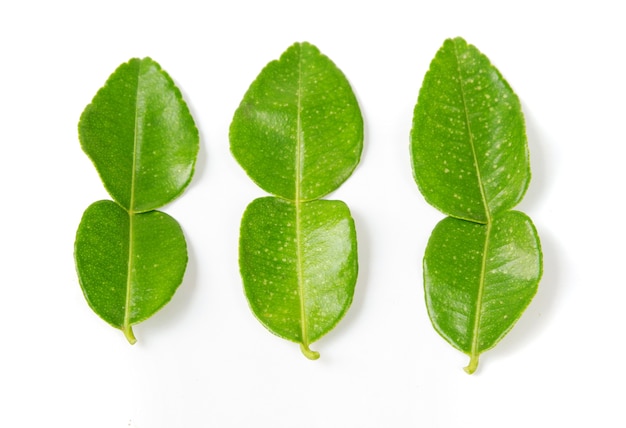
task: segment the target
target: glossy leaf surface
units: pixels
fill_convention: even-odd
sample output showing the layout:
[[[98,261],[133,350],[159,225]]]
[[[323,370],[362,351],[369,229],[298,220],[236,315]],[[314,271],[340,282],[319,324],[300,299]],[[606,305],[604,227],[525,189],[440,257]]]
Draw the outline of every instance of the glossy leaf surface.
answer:
[[[435,329],[452,345],[472,357],[470,367],[478,363],[478,355],[494,346],[513,326],[535,295],[542,271],[540,245],[535,228],[527,216],[517,211],[507,211],[486,225],[448,217],[440,222],[432,233],[424,257],[425,296],[429,315]]]
[[[429,203],[448,215],[484,223],[490,216],[514,207],[522,198],[530,181],[530,171],[523,114],[518,98],[491,62],[474,47],[458,38],[446,41],[433,60],[425,77],[414,113],[413,127],[411,137],[411,150],[415,177],[421,192]]]
[[[269,193],[291,200],[310,200],[322,197],[333,191],[349,177],[358,164],[362,150],[363,132],[363,121],[356,98],[346,78],[330,59],[320,53],[316,47],[307,43],[297,43],[290,47],[279,59],[268,64],[249,88],[234,116],[230,130],[231,152],[248,174],[258,185]]]
[[[281,337],[299,343],[305,356],[315,360],[320,355],[309,348],[310,344],[331,330],[342,317],[351,303],[357,276],[357,249],[355,227],[347,206],[340,201],[317,200],[332,191],[348,178],[359,162],[363,139],[363,123],[356,97],[342,72],[315,47],[307,43],[295,43],[277,60],[268,64],[249,88],[234,116],[230,129],[231,150],[235,158],[254,181],[265,190],[277,196],[257,199],[249,205],[242,219],[240,239],[240,266],[245,292],[253,312],[269,330]]]
[[[469,373],[476,371],[480,354],[494,346],[513,326],[535,295],[542,272],[542,257],[539,239],[531,220],[524,214],[510,210],[522,199],[530,180],[530,168],[523,115],[518,98],[498,71],[483,54],[460,38],[446,40],[433,60],[425,77],[414,112],[413,128],[411,132],[411,152],[414,176],[421,191],[428,202],[449,216],[436,227],[429,241],[424,258],[424,283],[426,303],[433,326],[451,344],[470,356]]]
[[[115,201],[130,211],[139,212],[151,210],[164,205],[180,195],[191,179],[199,146],[199,136],[192,117],[180,93],[169,76],[150,58],[131,60],[118,68],[109,78],[103,88],[98,91],[91,104],[86,107],[79,121],[79,137],[83,149],[94,163],[106,188]]]
[[[93,310],[111,325],[124,331],[130,341],[134,341],[131,326],[148,318],[168,302],[182,281],[187,261],[186,243],[180,225],[167,214],[157,211],[131,215],[113,201],[100,201],[93,204],[85,211],[77,232],[75,244],[75,256],[80,283],[86,298]]]
[[[309,349],[309,345],[331,330],[343,316],[352,301],[358,270],[355,226],[348,208],[343,202],[319,200],[302,203],[298,208],[293,202],[273,197],[258,198],[250,204],[244,214],[241,225],[240,246],[240,266],[246,294],[253,312],[266,327],[279,336],[301,344],[304,354],[317,359],[317,354]]]
[[[75,261],[83,293],[93,310],[108,323],[123,330],[130,343],[136,342],[131,326],[152,315],[170,300],[182,281],[187,261],[186,243],[181,228],[173,218],[155,209],[169,202],[181,194],[191,180],[199,147],[199,135],[188,109],[172,79],[151,58],[133,59],[117,68],[82,113],[78,126],[81,145],[96,167],[105,186],[115,201],[102,201],[92,204],[85,212],[76,234]]]

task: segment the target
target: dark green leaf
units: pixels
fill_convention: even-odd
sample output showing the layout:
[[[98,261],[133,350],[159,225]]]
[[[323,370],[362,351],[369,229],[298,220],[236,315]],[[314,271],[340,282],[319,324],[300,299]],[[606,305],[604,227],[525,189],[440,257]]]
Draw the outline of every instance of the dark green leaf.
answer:
[[[425,295],[430,318],[436,330],[450,343],[470,356],[470,364],[466,369],[470,374],[477,369],[479,355],[494,346],[513,326],[535,295],[542,271],[542,257],[539,239],[531,220],[522,213],[510,211],[522,198],[530,182],[530,169],[523,114],[517,97],[498,71],[483,54],[460,38],[447,40],[433,60],[423,82],[415,109],[411,139],[411,154],[416,182],[427,201],[449,216],[436,227],[429,241],[424,260]]]
[[[338,201],[315,200],[334,190],[348,178],[358,163],[362,149],[363,123],[359,107],[348,82],[340,70],[313,46],[307,43],[297,43],[292,46],[276,61],[270,63],[251,85],[235,114],[230,129],[231,150],[234,156],[255,182],[265,190],[278,196],[258,199],[250,204],[242,219],[240,242],[240,267],[246,294],[253,312],[269,330],[281,337],[300,343],[302,351],[308,358],[315,359],[320,355],[309,348],[310,344],[332,329],[342,317],[351,303],[357,276],[357,247],[354,223],[345,204]]]
[[[142,212],[161,207],[181,194],[191,179],[199,146],[199,136],[192,117],[180,93],[169,76],[150,58],[131,60],[117,68],[84,111],[79,122],[79,136],[83,149],[94,163],[106,188],[115,200],[129,211]]]
[[[111,325],[124,331],[131,344],[135,341],[131,326],[148,318],[169,301],[182,280],[187,261],[187,251],[183,233],[177,222],[167,214],[157,211],[131,215],[113,201],[100,201],[93,204],[85,211],[77,232],[75,244],[75,257],[80,283],[86,298],[93,310]]]
[[[268,64],[249,88],[234,116],[230,130],[231,149],[234,156],[251,178],[262,188],[268,192],[290,200],[310,200],[322,197],[338,188],[351,174],[359,162],[363,138],[363,122],[357,101],[347,80],[341,71],[315,47],[307,43],[297,43],[290,47],[279,59]]]

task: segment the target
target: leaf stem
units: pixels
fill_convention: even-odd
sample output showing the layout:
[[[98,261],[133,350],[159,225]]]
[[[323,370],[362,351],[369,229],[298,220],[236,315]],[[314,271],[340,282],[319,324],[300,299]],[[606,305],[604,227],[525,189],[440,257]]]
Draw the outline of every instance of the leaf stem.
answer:
[[[302,352],[308,359],[313,360],[317,360],[320,356],[319,352],[311,350],[308,346],[308,344],[300,343],[300,348]]]
[[[132,345],[136,343],[136,339],[133,332],[132,327],[131,325],[125,325],[123,329],[123,332],[129,343]]]
[[[464,368],[465,372],[469,374],[473,374],[476,370],[478,366],[479,360],[479,354],[471,354],[470,357],[470,361],[467,367]]]

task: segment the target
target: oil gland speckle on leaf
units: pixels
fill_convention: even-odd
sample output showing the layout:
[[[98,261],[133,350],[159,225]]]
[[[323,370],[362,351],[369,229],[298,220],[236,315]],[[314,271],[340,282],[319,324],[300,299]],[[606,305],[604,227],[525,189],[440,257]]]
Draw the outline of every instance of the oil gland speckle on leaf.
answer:
[[[425,298],[429,316],[435,329],[444,339],[471,358],[466,371],[471,374],[476,370],[480,354],[493,347],[505,336],[522,314],[536,293],[542,273],[542,256],[539,238],[532,222],[525,214],[511,209],[524,197],[531,176],[524,120],[519,99],[498,71],[483,54],[460,38],[446,40],[432,61],[424,79],[414,111],[410,148],[414,177],[422,194],[428,202],[448,216],[437,225],[428,242],[423,262]]]
[[[360,160],[363,140],[363,119],[355,96],[344,74],[315,47],[308,43],[295,43],[279,59],[269,63],[250,86],[234,116],[230,129],[230,142],[233,155],[253,181],[273,196],[256,199],[246,209],[241,222],[239,249],[240,270],[247,299],[254,314],[264,326],[276,335],[299,344],[304,355],[316,360],[320,355],[309,346],[332,329],[344,315],[351,303],[357,278],[358,263],[355,225],[348,208],[344,202],[320,199],[336,189],[350,176]]]
[[[80,284],[88,304],[102,319],[123,332],[131,344],[136,342],[132,326],[150,317],[170,300],[182,281],[188,258],[185,238],[179,224],[170,216],[155,209],[170,202],[182,193],[192,178],[199,147],[199,134],[180,92],[166,72],[150,58],[135,59],[121,65],[110,77],[81,115],[78,127],[81,146],[96,168],[105,187],[113,199],[95,202],[85,210],[76,234],[74,255]]]

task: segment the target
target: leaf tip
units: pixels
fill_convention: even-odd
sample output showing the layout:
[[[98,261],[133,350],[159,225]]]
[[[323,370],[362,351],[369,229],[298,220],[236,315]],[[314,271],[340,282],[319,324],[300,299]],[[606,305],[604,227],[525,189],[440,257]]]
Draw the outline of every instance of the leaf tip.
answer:
[[[300,344],[300,348],[305,357],[306,357],[311,360],[315,360],[319,359],[320,355],[319,352],[311,350],[306,344]]]

